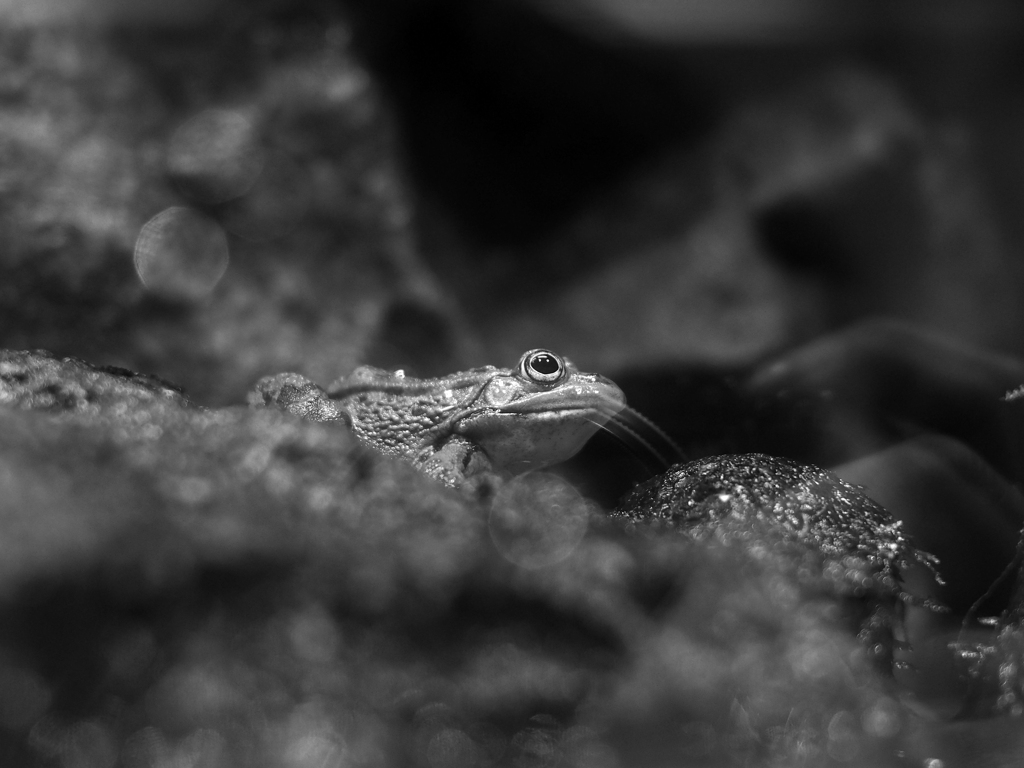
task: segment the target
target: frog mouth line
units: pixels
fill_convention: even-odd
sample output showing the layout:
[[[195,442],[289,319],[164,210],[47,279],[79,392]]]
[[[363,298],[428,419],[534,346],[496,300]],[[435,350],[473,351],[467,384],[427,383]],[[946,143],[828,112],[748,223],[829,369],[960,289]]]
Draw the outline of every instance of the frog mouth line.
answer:
[[[594,425],[612,435],[652,471],[663,472],[674,464],[684,460],[683,453],[676,443],[662,430],[637,411],[624,405],[614,411],[604,413],[608,418],[603,422],[590,420]]]
[[[600,416],[609,416],[625,406],[624,397],[617,387],[594,386],[583,386],[575,388],[570,397],[558,390],[535,392],[504,403],[487,406],[499,413],[508,414],[528,413],[538,415],[546,412],[569,413],[591,412]]]

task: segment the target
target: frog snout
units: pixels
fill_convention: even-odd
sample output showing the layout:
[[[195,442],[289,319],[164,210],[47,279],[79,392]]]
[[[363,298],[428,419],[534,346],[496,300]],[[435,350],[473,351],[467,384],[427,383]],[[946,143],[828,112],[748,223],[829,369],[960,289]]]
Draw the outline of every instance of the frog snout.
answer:
[[[613,403],[625,406],[626,400],[624,393],[614,382],[607,378],[598,374],[594,374],[594,384],[598,385],[601,393],[602,397]]]

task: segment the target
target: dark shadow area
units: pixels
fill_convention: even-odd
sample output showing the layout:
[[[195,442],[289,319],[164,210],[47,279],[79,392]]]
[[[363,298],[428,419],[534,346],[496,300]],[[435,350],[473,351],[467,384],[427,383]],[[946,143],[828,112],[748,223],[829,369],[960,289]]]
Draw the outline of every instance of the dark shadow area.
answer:
[[[630,43],[609,44],[557,23],[524,3],[451,0],[423,3],[398,0],[367,2],[349,2],[355,14],[357,43],[384,82],[399,111],[414,179],[427,195],[437,198],[476,239],[490,245],[522,245],[537,241],[640,162],[672,144],[706,135],[717,115],[714,95],[665,65],[658,55]]]

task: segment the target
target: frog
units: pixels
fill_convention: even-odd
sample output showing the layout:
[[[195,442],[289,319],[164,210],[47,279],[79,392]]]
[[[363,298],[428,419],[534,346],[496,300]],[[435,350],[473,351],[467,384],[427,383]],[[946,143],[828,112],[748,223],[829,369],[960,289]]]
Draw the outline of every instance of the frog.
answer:
[[[593,435],[627,410],[624,393],[614,382],[599,374],[582,372],[568,358],[539,347],[525,352],[514,367],[504,368],[489,365],[434,378],[415,378],[400,370],[390,371],[365,364],[323,388],[298,373],[283,373],[261,378],[248,398],[251,406],[277,408],[314,422],[344,422],[362,444],[382,454],[403,459],[433,479],[455,488],[468,479],[485,475],[509,477],[559,464],[577,454]]]

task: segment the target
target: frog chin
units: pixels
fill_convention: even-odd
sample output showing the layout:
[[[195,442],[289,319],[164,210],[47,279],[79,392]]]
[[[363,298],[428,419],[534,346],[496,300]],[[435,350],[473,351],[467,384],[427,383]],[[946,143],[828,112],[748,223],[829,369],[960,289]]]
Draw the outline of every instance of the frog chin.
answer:
[[[568,410],[527,413],[513,413],[494,411],[477,414],[462,421],[456,430],[482,449],[495,467],[516,474],[545,467],[565,461],[575,455],[609,417],[588,407]]]

